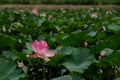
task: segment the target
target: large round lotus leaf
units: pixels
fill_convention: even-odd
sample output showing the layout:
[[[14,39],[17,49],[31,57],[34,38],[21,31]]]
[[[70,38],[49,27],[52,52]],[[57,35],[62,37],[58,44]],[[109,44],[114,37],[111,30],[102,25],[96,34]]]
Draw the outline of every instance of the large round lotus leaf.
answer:
[[[83,73],[85,69],[87,69],[92,63],[96,61],[93,54],[90,53],[89,49],[85,48],[72,48],[72,54],[68,56],[63,60],[62,64],[70,71],[74,71],[78,72]]]
[[[15,63],[14,65],[14,63],[9,61],[9,60],[2,58],[0,58],[0,80],[17,80],[21,77],[25,76],[24,75],[21,69],[15,68],[17,67]]]
[[[51,79],[54,80],[72,80],[72,77],[69,75],[64,75],[66,76],[62,76],[57,78]]]

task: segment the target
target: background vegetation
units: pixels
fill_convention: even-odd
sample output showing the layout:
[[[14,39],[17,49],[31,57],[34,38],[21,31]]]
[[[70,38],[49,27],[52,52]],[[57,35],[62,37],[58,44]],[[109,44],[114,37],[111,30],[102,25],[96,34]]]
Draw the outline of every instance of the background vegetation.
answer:
[[[1,4],[77,4],[86,5],[93,4],[91,5],[104,4],[115,4],[120,5],[120,0],[1,0],[0,3]]]
[[[87,9],[78,9],[80,10],[65,9],[61,8],[63,9],[55,9],[49,10],[45,9],[43,10],[39,9],[38,12],[33,14],[31,10],[27,9],[22,10],[18,9],[17,10],[11,9],[7,9],[1,10],[0,15],[0,22],[1,20],[0,27],[0,74],[0,80],[55,80],[120,80],[120,24],[120,9],[93,9],[95,8]],[[35,39],[39,41],[44,40],[47,42],[51,50],[55,50],[57,54],[53,57],[51,57],[51,61],[43,64],[43,60],[36,58],[29,58],[25,56],[29,54],[34,54],[33,49],[32,51],[31,45],[32,43]],[[46,76],[47,79],[45,79],[43,75],[47,75]],[[105,53],[104,55],[102,54]]]

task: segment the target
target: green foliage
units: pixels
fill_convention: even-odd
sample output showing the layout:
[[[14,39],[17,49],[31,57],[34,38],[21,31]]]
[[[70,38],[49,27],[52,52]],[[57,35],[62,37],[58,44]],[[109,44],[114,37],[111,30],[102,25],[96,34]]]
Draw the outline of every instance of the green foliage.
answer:
[[[16,64],[6,59],[2,58],[0,58],[0,74],[1,72],[0,76],[0,80],[17,80],[21,77],[24,77],[25,76],[22,70],[18,68],[17,68]]]
[[[15,54],[9,51],[3,51],[2,54],[4,56],[7,58],[13,60],[11,61],[15,61],[17,57]]]
[[[64,59],[62,63],[68,70],[72,72],[73,71],[81,73],[83,73],[85,69],[87,69],[89,66],[90,65],[95,62],[95,58],[94,57],[89,51],[89,49],[85,48],[72,48],[72,52],[71,55],[70,55],[65,58]]]
[[[57,78],[51,80],[62,80],[67,79],[68,80],[72,80],[72,77],[70,75],[67,75]]]
[[[120,26],[115,24],[112,24],[108,26],[108,29],[115,31],[120,31]]]
[[[120,71],[119,73],[120,67],[119,59],[120,53],[120,18],[120,10],[118,9],[90,9],[86,10],[86,9],[75,10],[65,9],[49,10],[45,9],[43,10],[39,10],[38,13],[40,15],[34,15],[29,9],[23,10],[4,9],[6,10],[1,10],[0,15],[0,55],[1,56],[0,61],[0,72],[4,72],[0,76],[0,80],[6,80],[4,79],[12,80],[17,79],[24,80],[28,79],[29,80],[38,80],[38,79],[42,80],[43,76],[42,71],[46,70],[44,74],[45,74],[48,79],[49,80],[53,79],[52,78],[56,80],[64,79],[83,80],[81,79],[90,80],[99,80],[99,79],[103,80],[116,79],[120,77]],[[44,40],[48,43],[50,50],[52,50],[56,51],[56,55],[55,56],[50,58],[52,60],[49,62],[44,62],[43,64],[43,59],[33,58],[29,58],[25,56],[28,54],[34,54],[34,53],[31,46],[32,42],[36,39],[40,41],[40,40]],[[22,62],[24,65],[24,70],[23,70],[26,75],[21,78],[20,79],[22,73],[21,69],[18,69],[16,64],[18,64],[18,62]],[[91,17],[92,13],[97,13],[99,17],[95,18]],[[106,51],[105,55],[101,55],[101,51]],[[51,14],[52,18],[48,18]],[[47,14],[44,17],[43,14]],[[44,64],[44,69],[43,70],[43,66]]]
[[[102,60],[112,65],[115,65],[120,66],[120,64],[118,60],[119,60],[119,58],[120,52],[115,52],[113,53],[107,57]]]

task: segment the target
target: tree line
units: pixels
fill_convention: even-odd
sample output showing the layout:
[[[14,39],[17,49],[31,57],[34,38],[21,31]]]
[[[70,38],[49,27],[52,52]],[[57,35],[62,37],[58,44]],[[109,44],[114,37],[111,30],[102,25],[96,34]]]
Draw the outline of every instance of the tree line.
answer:
[[[111,4],[116,5],[120,5],[120,0],[1,0],[0,3],[1,4],[71,4],[80,5],[78,4],[83,5],[99,5],[97,4],[101,5],[104,4],[102,5],[107,5]]]

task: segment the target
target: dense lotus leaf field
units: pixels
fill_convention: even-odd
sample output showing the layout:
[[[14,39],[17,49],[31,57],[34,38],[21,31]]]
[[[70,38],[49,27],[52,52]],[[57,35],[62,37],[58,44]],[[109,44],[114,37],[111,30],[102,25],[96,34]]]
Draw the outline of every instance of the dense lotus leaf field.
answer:
[[[19,10],[11,9],[4,9],[0,11],[0,80],[119,80],[120,78],[120,9],[102,9],[98,8],[84,9],[55,9],[50,10],[46,9],[40,9],[34,8],[32,9],[23,9]]]

